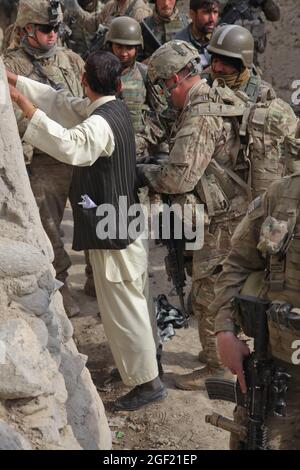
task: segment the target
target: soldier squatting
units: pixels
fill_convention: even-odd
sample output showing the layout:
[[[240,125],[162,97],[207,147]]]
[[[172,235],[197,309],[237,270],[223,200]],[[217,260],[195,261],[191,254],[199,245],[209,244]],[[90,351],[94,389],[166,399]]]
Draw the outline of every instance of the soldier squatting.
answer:
[[[266,48],[266,21],[279,21],[280,7],[272,0],[192,0],[188,3],[174,0],[110,0],[106,3],[71,0],[57,1],[20,0],[4,6],[3,29],[14,23],[4,34],[4,57],[31,186],[39,208],[42,222],[54,249],[56,277],[63,283],[61,290],[66,311],[70,317],[80,312],[68,288],[67,276],[70,260],[64,249],[60,227],[67,198],[71,200],[74,218],[74,250],[86,250],[88,283],[86,293],[97,297],[105,330],[117,367],[115,371],[132,390],[115,401],[116,410],[134,410],[167,397],[167,391],[162,381],[161,346],[157,333],[147,274],[147,244],[138,238],[98,240],[96,236],[97,211],[77,204],[81,194],[89,195],[95,207],[105,202],[116,206],[118,196],[127,196],[131,205],[148,197],[150,201],[168,198],[169,204],[204,204],[204,248],[192,252],[192,309],[198,320],[202,367],[177,379],[176,387],[186,390],[208,390],[210,398],[238,397],[233,422],[214,415],[207,421],[231,431],[230,448],[235,449],[300,449],[299,369],[292,360],[293,346],[300,338],[300,316],[299,173],[300,121],[290,105],[279,98],[258,67],[260,55]],[[254,337],[254,350],[251,354],[241,335]],[[261,326],[259,336],[253,320],[258,313]]]

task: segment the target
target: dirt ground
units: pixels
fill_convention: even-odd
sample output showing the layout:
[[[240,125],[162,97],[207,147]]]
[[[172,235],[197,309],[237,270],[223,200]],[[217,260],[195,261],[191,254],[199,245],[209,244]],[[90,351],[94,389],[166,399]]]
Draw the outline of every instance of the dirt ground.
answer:
[[[88,366],[106,409],[113,437],[113,449],[228,449],[228,434],[205,423],[204,416],[213,409],[227,416],[231,415],[232,405],[219,402],[210,402],[205,392],[194,392],[182,391],[175,388],[174,381],[177,374],[188,373],[198,366],[197,356],[200,349],[195,319],[191,318],[190,329],[177,330],[176,336],[164,345],[163,363],[164,371],[164,382],[168,389],[168,398],[162,402],[132,413],[113,413],[111,404],[115,398],[128,391],[120,382],[111,382],[109,373],[114,365],[99,316],[97,303],[83,294],[84,276],[84,256],[71,251],[70,246],[72,231],[71,210],[67,209],[63,226],[67,247],[71,254],[73,265],[70,271],[70,278],[73,288],[73,293],[81,307],[81,314],[72,320],[75,331],[75,339],[80,351],[88,356]],[[292,91],[292,83],[296,80],[300,80],[300,35],[300,19],[299,0],[279,0],[283,16],[280,22],[268,25],[269,38],[267,51],[261,62],[265,78],[273,84],[279,96],[290,102]],[[152,246],[150,259],[152,275],[151,280],[154,295],[165,293],[171,303],[178,306],[178,299],[174,294],[165,274],[163,261],[165,248]]]

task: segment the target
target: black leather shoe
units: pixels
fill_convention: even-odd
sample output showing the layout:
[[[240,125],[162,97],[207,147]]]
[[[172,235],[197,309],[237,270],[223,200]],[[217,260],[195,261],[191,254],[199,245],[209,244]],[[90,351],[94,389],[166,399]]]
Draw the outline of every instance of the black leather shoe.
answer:
[[[129,393],[118,399],[114,402],[114,406],[116,410],[133,411],[141,408],[145,406],[154,402],[161,401],[167,397],[168,393],[164,386],[162,384],[158,389],[148,390],[144,390],[143,385],[139,385],[132,389]]]

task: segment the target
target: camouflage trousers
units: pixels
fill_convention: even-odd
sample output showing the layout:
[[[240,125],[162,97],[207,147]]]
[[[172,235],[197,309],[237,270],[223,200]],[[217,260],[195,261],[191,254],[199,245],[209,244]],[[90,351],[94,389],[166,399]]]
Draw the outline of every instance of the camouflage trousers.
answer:
[[[207,307],[212,301],[214,297],[214,285],[216,281],[217,275],[212,275],[202,279],[192,279],[192,306],[194,314],[198,319],[198,329],[200,341],[209,366],[213,368],[219,368],[223,366],[218,357],[216,346],[216,338],[214,334],[214,326],[215,316],[211,313],[209,311]]]
[[[269,433],[268,448],[275,450],[300,450],[300,404],[299,400],[300,392],[300,380],[299,371],[295,372],[299,366],[291,366],[291,368],[287,368],[292,377],[288,386],[286,416],[269,416],[266,421]],[[234,421],[245,426],[246,422],[246,411],[243,407],[237,406],[234,412]],[[240,450],[240,444],[237,436],[232,434],[230,438],[230,450]]]
[[[27,167],[32,190],[39,209],[41,219],[43,227],[51,242],[54,253],[54,258],[53,265],[56,271],[56,276],[60,281],[64,282],[68,274],[67,271],[71,265],[71,261],[69,256],[65,250],[63,241],[61,237],[61,224],[69,192],[72,175],[72,166],[61,163],[51,157],[44,155],[38,155],[33,158],[31,164]]]

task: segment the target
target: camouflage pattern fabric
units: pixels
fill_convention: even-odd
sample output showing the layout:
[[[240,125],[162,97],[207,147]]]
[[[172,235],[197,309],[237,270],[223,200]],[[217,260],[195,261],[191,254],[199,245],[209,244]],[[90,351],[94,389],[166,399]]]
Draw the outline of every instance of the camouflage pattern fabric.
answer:
[[[300,281],[299,258],[300,243],[299,238],[300,216],[299,212],[300,190],[300,174],[297,173],[273,184],[262,199],[250,207],[248,213],[238,227],[232,239],[232,247],[228,256],[223,265],[223,269],[215,287],[216,298],[210,307],[211,312],[217,313],[215,325],[215,331],[234,331],[234,320],[231,305],[231,298],[242,290],[244,295],[259,295],[272,301],[279,301],[286,302],[297,308],[300,308],[299,295]],[[299,366],[291,364],[293,336],[297,339],[296,331],[289,329],[289,339],[285,341],[286,328],[281,328],[274,341],[272,328],[270,332],[270,341],[276,346],[271,350],[275,361],[280,366],[285,368],[293,376],[288,387],[286,417],[269,417],[267,424],[270,430],[270,444],[271,448],[283,450],[300,450],[299,420],[300,416],[299,398],[300,384]],[[272,279],[273,271],[276,267],[270,257],[264,255],[259,244],[262,240],[263,226],[269,226],[270,217],[280,222],[288,223],[291,241],[281,255],[284,259],[283,276],[283,282],[281,288],[273,289]],[[241,424],[245,423],[245,417],[242,409],[238,408],[235,413],[235,420]],[[281,351],[288,343],[290,347],[289,362],[282,361],[278,358],[287,351]],[[232,435],[231,448],[236,449],[238,444]],[[252,276],[251,291],[247,285],[248,281]],[[262,276],[254,277],[261,272]]]
[[[134,0],[127,0],[124,5],[120,8],[118,0],[110,0],[103,8],[100,13],[89,14],[83,10],[79,13],[75,15],[77,20],[81,23],[86,30],[91,33],[95,33],[97,30],[100,23],[108,27],[113,18],[125,15],[126,10],[130,7]],[[152,14],[152,10],[146,1],[142,0],[137,0],[134,5],[130,12],[129,16],[135,19],[139,22],[146,17]]]
[[[72,35],[68,42],[68,46],[75,52],[83,57],[87,52],[91,46],[91,42],[94,36],[94,33],[89,33],[83,25],[65,10],[64,15],[64,23],[68,25],[72,31]],[[94,6],[95,2],[92,2],[92,11],[87,8],[85,10],[90,13],[97,14],[101,12],[104,6],[98,0]]]
[[[153,33],[160,43],[163,44],[175,38],[176,34],[184,28],[189,22],[189,21],[186,15],[180,14],[177,8],[175,8],[174,12],[169,18],[161,17],[155,8],[152,15],[144,19],[145,22],[153,32]],[[147,48],[147,43],[145,45],[143,53],[143,57],[149,57],[153,52]]]

